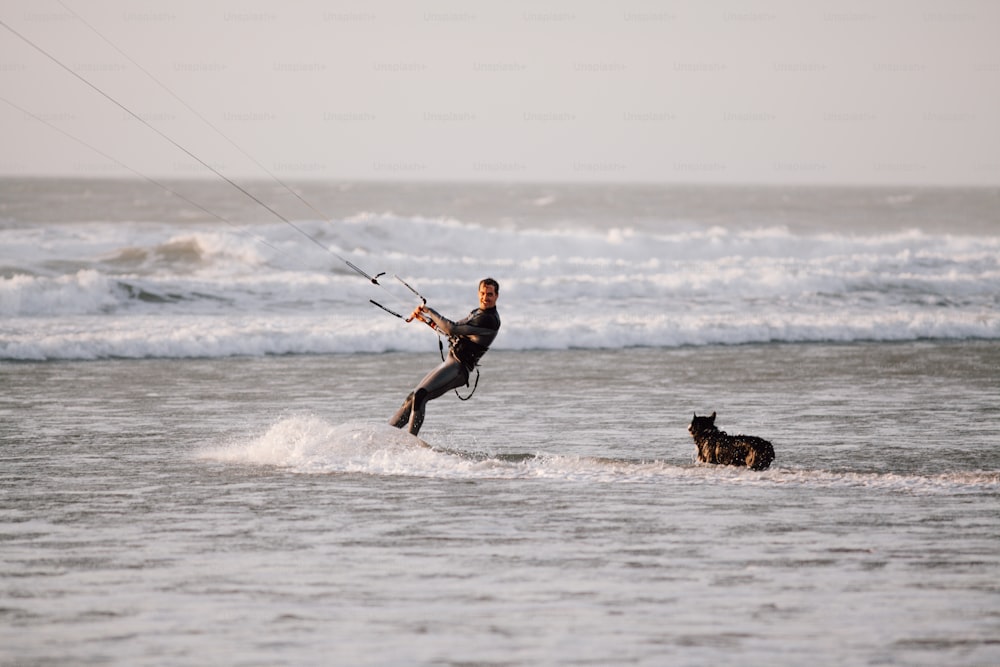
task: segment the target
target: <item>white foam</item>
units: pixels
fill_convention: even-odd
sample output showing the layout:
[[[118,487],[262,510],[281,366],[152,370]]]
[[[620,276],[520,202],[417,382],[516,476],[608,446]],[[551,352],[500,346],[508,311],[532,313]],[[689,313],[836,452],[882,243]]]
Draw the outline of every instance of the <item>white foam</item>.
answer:
[[[775,467],[761,472],[732,467],[701,465],[681,465],[657,460],[647,461],[554,455],[528,452],[520,455],[494,455],[487,453],[435,448],[405,432],[384,424],[349,423],[332,424],[316,416],[306,415],[282,418],[261,434],[201,452],[203,458],[235,464],[274,466],[303,474],[323,474],[348,473],[456,479],[543,479],[568,482],[687,484],[729,484],[743,486],[791,486],[811,488],[869,488],[917,494],[950,493],[1000,487],[1000,472],[968,472],[931,475],[843,472]]]
[[[205,458],[235,463],[275,466],[301,473],[319,474],[340,473],[361,473],[379,475],[437,476],[455,467],[458,458],[430,450],[427,444],[404,431],[389,426],[354,423],[334,425],[314,416],[295,416],[279,420],[260,436],[203,452]]]
[[[778,225],[738,231],[716,226],[650,233],[627,228],[600,230],[490,228],[455,220],[368,214],[333,224],[304,221],[297,225],[370,273],[386,272],[377,288],[286,225],[259,224],[244,234],[230,228],[97,222],[3,231],[0,283],[0,359],[38,359],[353,352],[426,349],[428,339],[368,303],[372,298],[399,312],[408,311],[417,299],[390,275],[402,275],[446,315],[458,319],[475,305],[475,283],[487,274],[501,280],[500,309],[504,324],[496,348],[515,349],[690,345],[776,341],[912,340],[922,338],[1000,338],[1000,236],[961,236],[912,230],[889,234],[795,234]]]
[[[27,274],[19,274],[6,279],[0,279],[0,316],[71,315],[97,313],[116,306],[122,299],[124,295],[118,294],[113,280],[93,269],[86,269],[68,275],[38,276]]]

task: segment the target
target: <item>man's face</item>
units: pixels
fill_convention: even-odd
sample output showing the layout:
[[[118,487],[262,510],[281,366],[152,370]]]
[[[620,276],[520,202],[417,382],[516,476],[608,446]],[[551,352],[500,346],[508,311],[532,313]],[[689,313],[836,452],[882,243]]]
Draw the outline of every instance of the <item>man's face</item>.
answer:
[[[485,284],[481,284],[479,287],[479,305],[481,309],[486,309],[494,307],[496,303],[497,297],[496,289],[493,286]]]

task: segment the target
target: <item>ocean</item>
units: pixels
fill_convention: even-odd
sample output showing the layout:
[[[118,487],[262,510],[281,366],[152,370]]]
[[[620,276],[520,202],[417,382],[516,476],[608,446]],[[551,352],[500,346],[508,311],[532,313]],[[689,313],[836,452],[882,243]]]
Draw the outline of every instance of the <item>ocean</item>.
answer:
[[[287,217],[284,222],[222,182],[170,182],[186,201],[140,180],[5,179],[0,188],[0,665],[69,665],[998,665],[1000,656],[1000,189],[744,187],[538,184],[295,183],[295,191],[323,216],[274,183],[247,183],[247,189]],[[430,403],[420,440],[386,425],[403,398],[440,358],[436,334],[372,304],[406,315],[419,301],[402,280],[445,315],[457,320],[475,307],[478,279],[499,280],[502,327],[470,401],[449,394]],[[777,452],[772,468],[761,472],[699,464],[687,426],[693,415],[715,412],[721,429],[766,437]]]

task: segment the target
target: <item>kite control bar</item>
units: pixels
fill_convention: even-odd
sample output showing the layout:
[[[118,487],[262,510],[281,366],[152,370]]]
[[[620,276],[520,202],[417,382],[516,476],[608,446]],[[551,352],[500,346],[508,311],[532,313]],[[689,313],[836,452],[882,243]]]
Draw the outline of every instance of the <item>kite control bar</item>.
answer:
[[[421,295],[415,288],[397,275],[394,274],[394,278],[406,287],[421,300],[423,306],[426,306],[427,302],[426,298]],[[415,316],[433,329],[437,330],[437,327],[431,319],[416,314]],[[409,322],[415,318],[412,316],[404,321]]]
[[[414,318],[418,319],[437,331],[439,330],[433,320],[418,314],[406,317],[390,309],[377,301],[370,299],[370,303],[378,307],[392,315],[407,322],[411,322]],[[394,274],[394,278],[408,289],[421,300],[421,304],[426,306],[428,300],[420,294],[415,288],[397,275]],[[377,277],[385,274],[380,273]]]

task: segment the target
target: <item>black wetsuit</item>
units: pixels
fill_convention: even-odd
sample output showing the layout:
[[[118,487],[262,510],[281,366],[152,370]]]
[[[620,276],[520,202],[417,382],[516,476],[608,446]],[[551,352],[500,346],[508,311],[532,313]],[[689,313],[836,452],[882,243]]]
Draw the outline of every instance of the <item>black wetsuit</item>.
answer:
[[[501,325],[497,309],[493,307],[484,310],[476,308],[465,318],[457,322],[452,322],[431,309],[427,309],[426,314],[441,332],[449,337],[449,354],[441,364],[425,376],[413,392],[411,392],[400,408],[390,421],[391,425],[401,429],[409,423],[409,432],[414,435],[418,434],[423,422],[427,402],[440,396],[452,389],[468,385],[469,375],[495,338]]]

